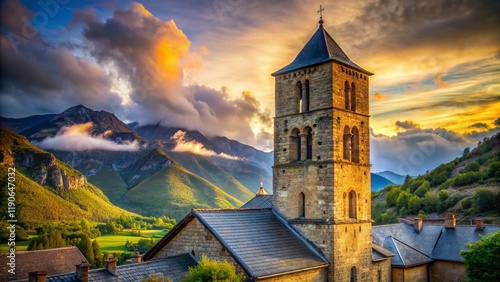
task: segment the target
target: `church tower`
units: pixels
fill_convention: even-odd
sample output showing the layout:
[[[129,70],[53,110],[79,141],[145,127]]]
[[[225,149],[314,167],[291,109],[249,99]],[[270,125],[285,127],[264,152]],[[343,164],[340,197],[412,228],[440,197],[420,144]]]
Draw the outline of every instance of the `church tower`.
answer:
[[[374,75],[352,62],[323,27],[323,21],[320,20],[318,29],[302,49],[293,62],[272,74],[275,78],[275,101],[276,107],[274,148],[273,187],[273,207],[279,213],[307,239],[315,244],[330,262],[328,273],[328,281],[371,281],[372,255],[370,170],[369,149],[369,76]]]

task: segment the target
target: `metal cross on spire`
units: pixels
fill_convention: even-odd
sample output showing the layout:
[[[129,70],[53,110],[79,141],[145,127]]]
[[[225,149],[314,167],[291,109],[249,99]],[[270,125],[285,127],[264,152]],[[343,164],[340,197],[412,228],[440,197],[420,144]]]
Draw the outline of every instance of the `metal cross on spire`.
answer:
[[[318,12],[316,12],[320,14],[320,19],[319,23],[322,24],[323,24],[324,20],[323,22],[322,15],[323,10],[324,12],[324,7],[323,9],[322,5],[320,5],[320,8]]]

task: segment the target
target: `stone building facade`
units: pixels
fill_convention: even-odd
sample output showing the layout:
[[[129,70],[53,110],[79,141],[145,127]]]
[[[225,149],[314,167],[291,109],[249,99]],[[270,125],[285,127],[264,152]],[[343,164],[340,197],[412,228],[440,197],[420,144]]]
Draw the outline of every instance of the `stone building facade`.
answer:
[[[371,206],[369,144],[369,78],[372,74],[353,63],[323,28],[321,22],[319,28],[294,61],[288,66],[273,74],[275,78],[275,102],[276,106],[273,184],[273,206],[281,214],[305,237],[319,247],[331,263],[329,269],[328,281],[339,281],[349,277],[363,281],[371,280],[372,274]]]

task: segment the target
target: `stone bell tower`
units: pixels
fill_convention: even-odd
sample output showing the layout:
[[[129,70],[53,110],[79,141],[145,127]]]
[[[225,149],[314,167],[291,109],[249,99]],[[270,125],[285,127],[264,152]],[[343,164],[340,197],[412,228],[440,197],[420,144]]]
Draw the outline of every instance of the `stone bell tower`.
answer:
[[[275,102],[276,106],[274,152],[273,185],[273,205],[275,210],[283,216],[306,238],[315,244],[323,253],[330,262],[328,281],[371,281],[372,255],[370,169],[369,150],[369,76],[374,75],[352,62],[323,27],[323,21],[320,20],[318,29],[302,49],[293,62],[272,74],[275,78]]]

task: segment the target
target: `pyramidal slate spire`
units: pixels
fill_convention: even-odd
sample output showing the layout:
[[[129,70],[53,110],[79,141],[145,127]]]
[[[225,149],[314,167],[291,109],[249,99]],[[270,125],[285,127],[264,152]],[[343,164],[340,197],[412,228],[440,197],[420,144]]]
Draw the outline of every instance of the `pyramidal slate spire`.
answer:
[[[293,62],[272,74],[274,76],[297,70],[303,68],[331,61],[335,61],[339,63],[353,68],[368,75],[372,75],[374,74],[362,68],[350,60],[348,57],[340,47],[323,27],[323,22],[322,18],[319,22],[319,27],[294,60]]]

